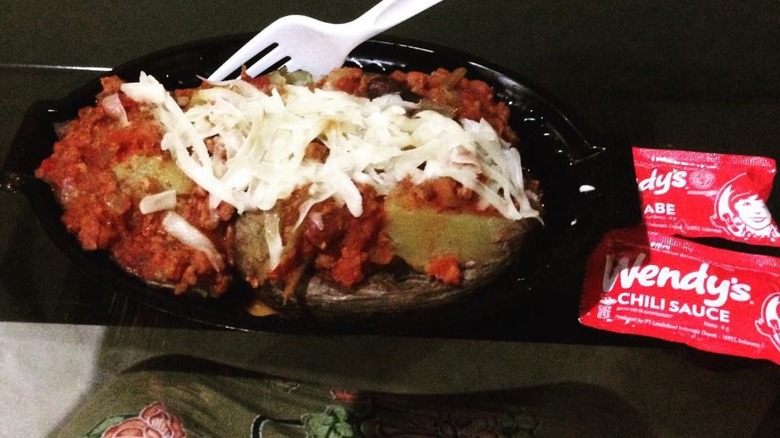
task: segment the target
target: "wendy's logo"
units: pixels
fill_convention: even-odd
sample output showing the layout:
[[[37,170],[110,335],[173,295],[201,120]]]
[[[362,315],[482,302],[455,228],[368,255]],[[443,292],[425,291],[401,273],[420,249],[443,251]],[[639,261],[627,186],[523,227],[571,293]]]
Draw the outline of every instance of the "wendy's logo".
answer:
[[[762,335],[767,336],[776,348],[780,351],[780,292],[776,292],[768,296],[762,304],[760,318],[755,321],[756,328]]]
[[[773,242],[780,238],[780,233],[773,221],[771,215],[764,202],[753,189],[750,179],[746,173],[742,173],[725,184],[719,191],[715,199],[714,213],[710,221],[716,226],[736,237],[747,240],[753,237],[766,238]]]
[[[690,185],[694,188],[700,190],[705,190],[711,187],[715,180],[715,174],[708,170],[702,169],[690,173],[689,178]]]

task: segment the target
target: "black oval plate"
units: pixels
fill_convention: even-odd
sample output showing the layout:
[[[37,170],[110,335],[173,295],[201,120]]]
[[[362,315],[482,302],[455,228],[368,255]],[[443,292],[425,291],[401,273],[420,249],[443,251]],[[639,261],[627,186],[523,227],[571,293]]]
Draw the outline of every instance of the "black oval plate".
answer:
[[[512,109],[511,124],[521,138],[523,164],[540,180],[545,193],[546,229],[541,246],[518,269],[497,280],[492,286],[441,308],[382,315],[381,310],[371,317],[330,319],[270,317],[256,318],[246,313],[242,285],[237,285],[223,298],[176,297],[167,289],[151,286],[124,272],[104,253],[83,251],[75,237],[68,233],[60,220],[61,210],[47,184],[34,178],[34,172],[42,160],[51,154],[56,137],[55,124],[76,118],[78,108],[95,104],[95,95],[102,89],[98,77],[58,101],[41,101],[31,106],[24,118],[3,167],[3,186],[26,196],[41,225],[61,250],[80,268],[112,291],[125,294],[150,306],[193,320],[221,327],[249,330],[291,332],[396,332],[489,317],[493,310],[522,305],[523,300],[542,289],[554,289],[555,282],[575,271],[605,229],[609,188],[603,174],[604,150],[589,143],[580,129],[544,91],[515,73],[462,52],[430,44],[398,38],[369,40],[357,48],[348,59],[348,64],[370,71],[387,72],[397,69],[429,72],[439,67],[450,69],[465,67],[469,78],[483,80],[493,87],[497,98],[509,104]],[[121,65],[110,72],[128,81],[136,81],[141,71],[151,74],[170,89],[196,86],[246,41],[252,36],[244,34],[200,41],[159,51]]]

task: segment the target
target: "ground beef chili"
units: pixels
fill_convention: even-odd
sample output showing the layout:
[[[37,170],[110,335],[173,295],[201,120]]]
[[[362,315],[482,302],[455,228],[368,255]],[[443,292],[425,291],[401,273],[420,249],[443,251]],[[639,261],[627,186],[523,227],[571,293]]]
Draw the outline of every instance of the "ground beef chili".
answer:
[[[383,231],[384,221],[384,212],[382,199],[371,186],[361,185],[359,188],[363,196],[363,214],[358,217],[353,216],[344,205],[337,202],[331,198],[314,205],[297,229],[294,225],[298,218],[299,207],[305,199],[306,188],[299,189],[287,200],[280,207],[286,251],[278,266],[268,273],[269,280],[285,288],[285,295],[289,297],[301,276],[301,269],[311,265],[326,279],[347,288],[351,287],[363,280],[375,267],[390,264],[394,255],[391,243]],[[250,278],[249,282],[256,282]]]
[[[429,74],[415,71],[409,72],[395,71],[389,76],[413,93],[424,98],[432,104],[434,109],[441,108],[451,109],[453,118],[477,120],[484,119],[507,141],[514,143],[518,140],[516,135],[509,125],[510,109],[505,103],[494,99],[493,90],[485,81],[465,79],[466,69],[460,68],[450,71],[440,68]]]
[[[161,191],[160,182],[152,175],[139,181],[140,187],[126,187],[117,175],[116,168],[134,157],[145,157],[162,160],[171,160],[160,149],[161,130],[152,114],[143,107],[118,91],[122,81],[115,76],[102,79],[103,90],[98,96],[98,105],[80,110],[78,117],[60,129],[60,140],[55,143],[53,155],[43,161],[35,175],[51,185],[64,211],[62,219],[67,229],[77,236],[85,250],[107,250],[120,266],[147,281],[174,286],[177,293],[192,287],[197,287],[219,295],[228,289],[231,277],[225,272],[217,272],[203,253],[183,244],[166,233],[161,224],[162,213],[141,214],[138,204],[143,195]],[[209,235],[217,245],[225,240],[226,222],[233,216],[232,207],[223,204],[215,211],[209,210],[207,193],[195,186],[190,193],[178,194],[176,211],[190,223]],[[124,123],[102,105],[104,99],[117,94],[125,111],[128,123]]]
[[[347,92],[354,95],[372,98],[391,93],[400,93],[405,97],[414,96],[421,100],[422,107],[436,110],[456,119],[486,120],[506,140],[512,143],[517,142],[517,137],[509,125],[510,109],[505,103],[494,99],[492,88],[483,81],[466,79],[466,69],[460,68],[451,71],[440,68],[429,74],[417,71],[405,72],[398,70],[387,76],[377,74],[367,73],[361,69],[344,67],[335,70],[321,80],[318,86]]]

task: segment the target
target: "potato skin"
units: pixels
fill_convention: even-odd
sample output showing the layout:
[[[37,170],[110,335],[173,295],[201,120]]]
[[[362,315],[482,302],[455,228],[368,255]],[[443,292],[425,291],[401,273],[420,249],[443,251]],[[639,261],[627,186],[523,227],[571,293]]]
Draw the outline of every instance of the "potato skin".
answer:
[[[254,290],[259,299],[284,315],[299,317],[309,316],[322,320],[341,320],[345,318],[363,320],[377,317],[390,318],[445,306],[469,299],[476,293],[487,292],[485,286],[497,281],[512,270],[520,261],[521,254],[529,252],[543,226],[536,217],[517,221],[507,221],[491,244],[497,249],[489,260],[467,263],[462,267],[463,281],[458,285],[448,285],[428,275],[415,271],[399,260],[370,276],[364,281],[348,289],[330,282],[311,272],[304,276],[293,296],[285,299],[280,288],[268,283],[259,286]],[[236,266],[246,276],[255,277],[263,274],[257,264],[266,262],[268,255],[264,253],[263,228],[264,219],[262,211],[241,215],[236,224]]]
[[[428,275],[410,270],[398,275],[388,272],[378,272],[362,283],[348,291],[314,276],[306,283],[302,302],[312,314],[321,317],[337,316],[346,313],[354,316],[369,317],[375,314],[401,314],[409,312],[442,307],[467,298],[500,278],[504,273],[508,272],[526,246],[530,246],[533,230],[541,227],[541,223],[535,219],[527,219],[519,221],[513,221],[510,226],[504,228],[504,235],[493,244],[505,249],[502,256],[462,267],[463,280],[461,285],[448,285]]]

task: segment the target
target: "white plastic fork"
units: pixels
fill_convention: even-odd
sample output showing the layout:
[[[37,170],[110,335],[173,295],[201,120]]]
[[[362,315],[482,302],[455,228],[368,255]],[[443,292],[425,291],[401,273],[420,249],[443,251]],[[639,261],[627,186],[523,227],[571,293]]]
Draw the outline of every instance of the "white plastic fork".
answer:
[[[264,50],[272,49],[247,69],[246,73],[253,77],[272,67],[285,65],[288,71],[304,70],[316,77],[326,74],[335,68],[342,66],[349,53],[362,42],[414,16],[443,0],[383,0],[355,20],[341,24],[323,22],[307,16],[293,15],[283,17],[272,23],[248,42],[215,71],[208,79],[214,81],[221,81]]]

